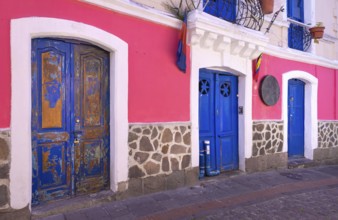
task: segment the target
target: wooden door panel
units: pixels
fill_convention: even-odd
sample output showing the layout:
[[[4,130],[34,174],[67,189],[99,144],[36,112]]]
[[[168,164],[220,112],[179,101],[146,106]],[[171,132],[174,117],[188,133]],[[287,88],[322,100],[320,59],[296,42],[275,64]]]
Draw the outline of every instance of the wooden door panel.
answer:
[[[61,142],[57,143],[47,143],[38,145],[38,155],[39,167],[41,167],[39,173],[41,188],[54,187],[62,185],[66,185],[68,183],[66,174],[69,166],[70,165],[67,161],[68,154],[67,153],[68,149],[67,142]]]
[[[230,170],[238,168],[238,100],[237,96],[238,90],[238,80],[236,76],[228,75],[216,75],[218,84],[217,84],[215,93],[216,101],[216,105],[218,110],[218,114],[216,120],[216,133],[219,140],[218,142],[220,151],[221,170]]]
[[[75,171],[75,179],[76,193],[81,193],[100,190],[108,186],[109,157],[106,155],[109,155],[109,83],[108,68],[109,54],[92,46],[80,45],[74,45],[74,86],[78,92],[74,92],[74,103],[75,101],[74,116],[75,120],[74,127],[74,138],[80,142],[75,144],[76,150],[75,156],[77,163]]]
[[[37,204],[42,201],[65,196],[71,194],[71,167],[69,138],[69,119],[67,116],[69,97],[66,93],[66,87],[70,85],[66,76],[70,74],[69,57],[70,59],[70,46],[63,42],[46,39],[36,39],[32,41],[32,140],[32,163],[33,171],[32,180],[33,184],[32,189],[33,198],[32,200],[33,204]]]

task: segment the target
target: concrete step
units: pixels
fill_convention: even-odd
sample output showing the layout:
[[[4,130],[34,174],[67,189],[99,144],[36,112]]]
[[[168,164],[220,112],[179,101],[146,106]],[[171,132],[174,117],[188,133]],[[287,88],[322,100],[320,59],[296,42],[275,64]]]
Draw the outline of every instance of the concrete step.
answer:
[[[31,220],[39,219],[45,217],[62,213],[65,213],[91,207],[97,206],[106,203],[118,200],[119,196],[111,191],[109,190],[99,192],[71,198],[67,198],[49,202],[44,204],[39,205],[35,207],[32,207],[32,213]]]

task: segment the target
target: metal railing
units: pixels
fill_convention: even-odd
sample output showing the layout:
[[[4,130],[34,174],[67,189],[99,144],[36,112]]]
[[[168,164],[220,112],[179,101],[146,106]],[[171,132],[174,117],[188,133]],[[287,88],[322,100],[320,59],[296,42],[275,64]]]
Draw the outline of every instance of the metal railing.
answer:
[[[204,10],[205,12],[222,19],[254,30],[260,31],[263,24],[264,18],[264,14],[263,14],[259,0],[203,0]]]
[[[302,51],[308,51],[308,50],[311,45],[311,39],[312,41],[311,35],[309,31],[310,26],[294,20],[290,19],[287,20],[291,23],[290,24],[288,31],[288,44],[289,48],[291,48]]]

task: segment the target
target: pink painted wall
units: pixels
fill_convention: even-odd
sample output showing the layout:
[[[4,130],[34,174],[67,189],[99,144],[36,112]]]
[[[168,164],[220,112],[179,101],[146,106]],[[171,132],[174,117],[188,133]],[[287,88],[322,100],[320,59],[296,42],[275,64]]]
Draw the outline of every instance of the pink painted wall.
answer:
[[[319,86],[318,87],[318,119],[323,120],[327,120],[338,119],[335,114],[336,112],[336,107],[337,91],[335,83],[336,74],[335,76],[336,71],[332,69],[331,69],[318,66],[316,68],[316,75],[318,79]]]
[[[280,120],[282,117],[282,74],[289,71],[295,70],[299,70],[307,72],[318,78],[319,85],[318,86],[318,120],[338,120],[338,115],[337,111],[338,107],[338,87],[337,89],[338,82],[337,78],[338,70],[322,67],[320,66],[307,64],[290,60],[282,59],[264,54],[262,60],[258,81],[257,82],[253,81],[253,120],[269,120],[267,119]],[[272,75],[276,77],[280,87],[280,98],[275,106],[266,106],[261,100],[259,96],[259,81],[266,75]]]
[[[164,26],[155,24],[139,19],[103,9],[83,2],[71,0],[12,0],[10,1],[0,1],[0,46],[1,50],[0,57],[1,62],[0,69],[0,128],[5,128],[10,126],[10,98],[11,94],[10,89],[11,80],[10,69],[10,20],[15,18],[30,17],[48,17],[59,18],[81,22],[100,28],[115,35],[128,43],[129,47],[129,122],[154,122],[177,121],[189,121],[189,101],[190,75],[181,73],[177,68],[175,64],[175,58],[179,34],[179,30]]]

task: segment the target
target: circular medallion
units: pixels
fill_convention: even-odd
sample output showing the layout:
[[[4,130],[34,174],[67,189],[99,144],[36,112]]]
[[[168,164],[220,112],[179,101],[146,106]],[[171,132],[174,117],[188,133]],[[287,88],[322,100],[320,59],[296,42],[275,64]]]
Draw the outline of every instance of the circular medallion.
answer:
[[[279,98],[280,94],[280,88],[278,82],[274,76],[268,75],[267,74],[261,81],[259,90],[261,99],[266,105],[271,106],[276,104]]]

